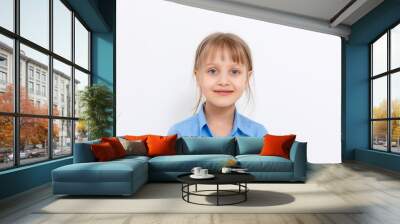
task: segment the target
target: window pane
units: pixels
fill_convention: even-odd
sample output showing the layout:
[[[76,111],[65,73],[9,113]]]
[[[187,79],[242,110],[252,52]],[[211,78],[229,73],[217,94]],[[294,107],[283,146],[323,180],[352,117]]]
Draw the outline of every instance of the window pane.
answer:
[[[82,120],[77,120],[79,121],[75,121],[75,143],[87,141],[88,139],[88,131],[87,127],[86,122]]]
[[[400,117],[400,72],[398,72],[396,73],[391,75],[391,111],[392,109],[391,116],[394,117]]]
[[[53,120],[53,136],[52,134],[53,140],[53,157],[58,157],[72,154],[72,121],[70,120]]]
[[[12,167],[14,163],[13,148],[13,118],[9,116],[0,116],[0,166],[0,170],[5,168]]]
[[[83,67],[84,68],[89,69],[88,57],[89,55],[88,49],[89,47],[89,33],[86,29],[80,22],[76,17],[75,20],[75,63]]]
[[[54,19],[53,24],[53,51],[58,54],[68,59],[68,60],[72,60],[71,57],[71,52],[72,44],[71,46],[72,24],[71,25],[72,12],[59,0],[53,0],[53,15]]]
[[[14,13],[13,4],[13,0],[1,0],[0,3],[0,7],[1,11],[0,16],[0,26],[7,29],[11,31],[14,31],[13,26],[13,19]]]
[[[75,117],[80,117],[81,112],[80,101],[80,96],[81,92],[85,89],[85,87],[89,85],[89,75],[80,71],[80,70],[75,69]]]
[[[61,116],[66,117],[72,117],[72,85],[71,66],[65,64],[55,59],[53,61],[53,115]]]
[[[373,75],[376,75],[387,71],[387,33],[380,38],[372,45],[373,47],[373,53],[372,51],[373,57]]]
[[[400,67],[400,24],[391,30],[391,69],[394,69]]]
[[[35,162],[48,159],[49,158],[48,147],[48,119],[23,117],[20,120],[20,164],[34,163]]]
[[[391,121],[391,142],[392,140],[391,151],[393,152],[400,153],[400,120],[395,120]]]
[[[49,41],[49,0],[20,0],[20,31],[22,36],[30,40],[43,47],[48,49]]]
[[[14,81],[13,72],[13,40],[2,35],[0,35],[0,111],[5,112],[14,112],[14,84],[13,79]]]
[[[22,113],[29,114],[33,114],[48,115],[48,84],[48,63],[49,59],[48,56],[37,51],[22,44],[21,43],[20,66],[20,109]]]
[[[372,123],[372,127],[373,137],[372,135],[373,141],[373,149],[381,150],[383,151],[387,151],[387,121],[373,121]]]
[[[373,118],[386,118],[387,116],[387,77],[385,76],[386,77],[382,77],[373,80]]]

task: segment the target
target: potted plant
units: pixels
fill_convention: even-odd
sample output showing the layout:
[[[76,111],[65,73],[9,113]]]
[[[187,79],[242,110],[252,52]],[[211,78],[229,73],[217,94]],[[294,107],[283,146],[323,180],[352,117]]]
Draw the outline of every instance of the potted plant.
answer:
[[[89,140],[97,139],[103,137],[110,136],[110,134],[107,130],[112,126],[113,102],[113,94],[108,87],[102,84],[93,84],[95,85],[85,87],[85,89],[80,93],[79,104],[82,110],[81,118],[84,121],[80,123],[80,126],[84,125],[87,127],[88,135]]]

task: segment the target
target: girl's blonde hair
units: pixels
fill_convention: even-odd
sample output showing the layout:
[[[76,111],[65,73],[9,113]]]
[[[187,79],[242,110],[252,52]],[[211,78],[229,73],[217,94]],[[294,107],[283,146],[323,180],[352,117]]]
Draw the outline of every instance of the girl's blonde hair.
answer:
[[[222,50],[227,49],[231,56],[233,62],[246,65],[248,71],[253,71],[253,67],[251,54],[249,46],[238,36],[232,33],[227,33],[217,32],[211,34],[204,38],[197,48],[195,58],[193,72],[194,76],[196,70],[198,70],[201,65],[209,56],[214,57],[217,50]],[[252,94],[251,88],[249,82],[249,77],[247,77],[247,85],[246,92],[248,97],[246,102],[248,103]],[[199,90],[199,96],[195,107],[194,108],[194,114],[195,114],[201,102],[202,94],[200,87]],[[248,76],[248,72],[246,75]]]

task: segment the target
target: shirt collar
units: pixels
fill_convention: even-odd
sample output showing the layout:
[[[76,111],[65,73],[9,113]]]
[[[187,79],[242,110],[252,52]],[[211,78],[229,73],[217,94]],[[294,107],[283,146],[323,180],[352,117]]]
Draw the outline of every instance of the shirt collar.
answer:
[[[233,127],[231,133],[232,134],[236,133],[238,131],[237,129],[241,130],[242,132],[246,133],[243,124],[241,116],[238,112],[236,106],[235,108],[234,116],[234,120]],[[205,111],[205,103],[203,103],[200,109],[197,114],[199,125],[200,132],[204,126],[207,125],[207,121],[206,119],[204,109]]]

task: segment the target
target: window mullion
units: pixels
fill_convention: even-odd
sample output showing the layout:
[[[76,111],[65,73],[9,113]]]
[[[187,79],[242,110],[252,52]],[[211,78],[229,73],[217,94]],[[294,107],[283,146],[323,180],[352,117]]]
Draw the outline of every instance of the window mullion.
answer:
[[[53,96],[52,98],[53,92],[53,56],[49,54],[49,61],[48,80],[48,84],[49,82],[48,89],[49,93],[48,96],[48,105],[49,109],[48,111],[50,118],[49,116],[48,125],[48,145],[49,159],[53,159],[53,120],[52,118],[53,114]],[[53,52],[53,0],[49,0],[49,48],[50,52]]]
[[[392,117],[391,114],[391,74],[390,72],[388,75],[387,73],[387,100],[387,105],[388,115],[387,115],[389,119],[387,123],[387,133],[388,139],[387,137],[388,143],[388,152],[391,152],[391,141],[392,143],[391,136],[391,125],[392,121],[390,118]],[[390,33],[391,35],[390,30],[387,33],[387,71],[390,71]]]
[[[373,81],[372,77],[373,69],[373,50],[372,43],[369,48],[370,55],[369,59],[370,63],[369,80],[370,88],[369,95],[370,103],[369,107],[370,113],[369,112],[370,121],[369,125],[370,137],[370,149],[373,149],[373,140],[374,142],[373,133],[373,120],[372,122],[373,116]]]
[[[75,12],[73,10],[71,16],[72,29],[71,36],[72,34],[71,43],[72,48],[71,51],[72,59],[71,74],[71,90],[72,92],[71,97],[72,99],[71,104],[72,102],[71,109],[71,117],[75,118],[75,19],[74,21],[75,16]],[[73,120],[71,126],[72,126],[71,137],[71,147],[72,155],[74,155],[74,153],[75,147],[74,149],[75,141],[75,132],[76,120]]]
[[[20,71],[20,43],[18,38],[15,38],[14,41],[14,79],[14,113],[19,115],[20,109],[20,104],[19,106],[20,96],[20,81],[19,77]],[[19,150],[20,140],[19,135],[20,137],[20,118],[14,115],[14,130],[13,128],[14,133],[13,137],[14,141],[14,166],[19,166],[20,162],[20,155]],[[19,16],[20,8],[20,0],[14,0],[14,30],[18,36],[20,32],[20,20]]]

